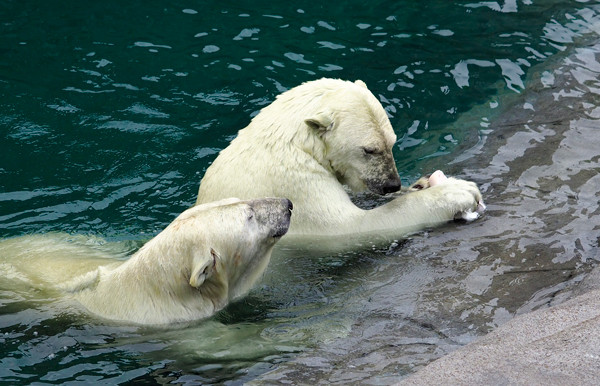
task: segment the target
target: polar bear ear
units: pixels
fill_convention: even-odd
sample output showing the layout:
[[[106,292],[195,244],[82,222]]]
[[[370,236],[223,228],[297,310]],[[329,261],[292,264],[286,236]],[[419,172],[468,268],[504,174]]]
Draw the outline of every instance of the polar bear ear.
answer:
[[[303,121],[310,127],[315,130],[327,130],[331,129],[333,125],[333,121],[331,113],[327,112],[319,112],[314,116]]]
[[[361,80],[357,80],[354,82],[357,86],[358,85],[362,87],[368,89],[367,85],[366,84],[366,83]]]
[[[204,283],[206,279],[210,278],[215,270],[216,266],[216,260],[218,257],[217,253],[211,247],[210,252],[210,256],[204,256],[194,259],[194,265],[192,272],[189,282],[192,287],[198,288]]]

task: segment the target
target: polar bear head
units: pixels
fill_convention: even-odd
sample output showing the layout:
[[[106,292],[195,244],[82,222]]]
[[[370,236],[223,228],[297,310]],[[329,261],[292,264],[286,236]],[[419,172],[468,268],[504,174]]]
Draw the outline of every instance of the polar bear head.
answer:
[[[356,191],[369,190],[378,194],[385,194],[400,190],[400,180],[392,154],[392,150],[396,137],[385,111],[379,102],[369,90],[364,82],[358,80],[354,82],[338,82],[323,93],[314,115],[306,118],[305,122],[324,142],[324,161],[332,170],[339,182]]]
[[[189,285],[199,290],[206,297],[216,303],[229,301],[245,294],[265,270],[270,258],[273,246],[289,229],[292,204],[288,199],[267,198],[244,201],[237,199],[227,199],[194,207],[188,217],[179,217],[177,222],[185,223],[191,220],[187,225],[194,229],[201,229],[200,235],[191,233],[191,237],[201,240],[189,244],[200,247],[191,252]]]

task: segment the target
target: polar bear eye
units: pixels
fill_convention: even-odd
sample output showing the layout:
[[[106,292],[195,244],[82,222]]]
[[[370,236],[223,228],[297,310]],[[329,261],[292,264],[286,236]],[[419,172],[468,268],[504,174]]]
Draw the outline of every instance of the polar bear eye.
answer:
[[[380,154],[382,153],[375,148],[371,147],[362,147],[363,153],[366,155],[373,155]]]

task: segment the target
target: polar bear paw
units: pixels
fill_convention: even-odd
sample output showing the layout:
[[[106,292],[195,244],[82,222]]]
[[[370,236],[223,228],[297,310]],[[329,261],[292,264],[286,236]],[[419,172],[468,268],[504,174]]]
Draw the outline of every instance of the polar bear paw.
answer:
[[[477,219],[485,212],[486,206],[484,203],[480,193],[478,189],[475,195],[477,198],[477,206],[473,209],[469,208],[463,211],[459,211],[459,212],[455,214],[455,220],[464,220],[468,222],[473,221]],[[441,170],[436,170],[429,178],[429,185],[434,186],[445,183],[449,180]],[[471,184],[475,185],[474,183]]]
[[[482,202],[484,201],[479,201],[475,210],[469,209],[459,212],[455,215],[455,220],[463,220],[469,222],[473,221],[479,218],[484,213],[486,209],[486,205]]]
[[[483,201],[481,194],[475,183],[468,181],[452,178],[448,178],[441,170],[437,170],[428,177],[423,177],[411,186],[415,190],[420,190],[430,188],[435,186],[439,186],[444,189],[444,196],[449,199],[460,208],[454,215],[454,220],[463,220],[469,222],[478,219],[486,211],[486,206]]]

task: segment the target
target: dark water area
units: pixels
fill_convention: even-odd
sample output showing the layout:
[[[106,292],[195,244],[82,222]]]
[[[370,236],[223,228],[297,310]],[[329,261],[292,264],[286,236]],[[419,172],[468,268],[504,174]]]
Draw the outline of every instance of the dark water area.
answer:
[[[382,101],[400,138],[396,155],[405,182],[422,174],[419,160],[448,153],[476,138],[481,127],[466,127],[451,131],[447,128],[463,112],[501,92],[522,90],[526,70],[559,51],[579,33],[564,25],[585,28],[568,17],[577,17],[576,3],[564,2],[521,5],[516,12],[503,13],[478,4],[442,2],[420,5],[415,2],[341,4],[327,7],[313,3],[288,5],[253,5],[237,8],[183,2],[169,3],[56,3],[4,2],[2,6],[2,147],[0,225],[7,236],[51,230],[116,236],[155,232],[192,203],[203,171],[214,157],[259,110],[283,91],[305,81],[325,76],[364,80]]]
[[[597,262],[598,181],[597,110],[598,47],[592,44],[600,31],[598,2],[511,0],[500,2],[430,2],[259,3],[231,6],[215,2],[0,2],[0,238],[61,231],[78,242],[122,256],[133,251],[194,203],[200,179],[214,157],[258,111],[282,92],[305,81],[326,77],[365,81],[387,111],[399,139],[393,151],[404,184],[438,168],[480,183],[490,209],[483,219],[473,224],[450,224],[385,248],[330,256],[279,250],[262,282],[245,298],[210,320],[166,330],[118,326],[61,309],[54,300],[32,292],[21,293],[0,281],[0,381],[11,383],[122,383],[135,380],[162,383],[323,382],[389,384],[498,326],[516,314],[560,300],[563,293]]]

